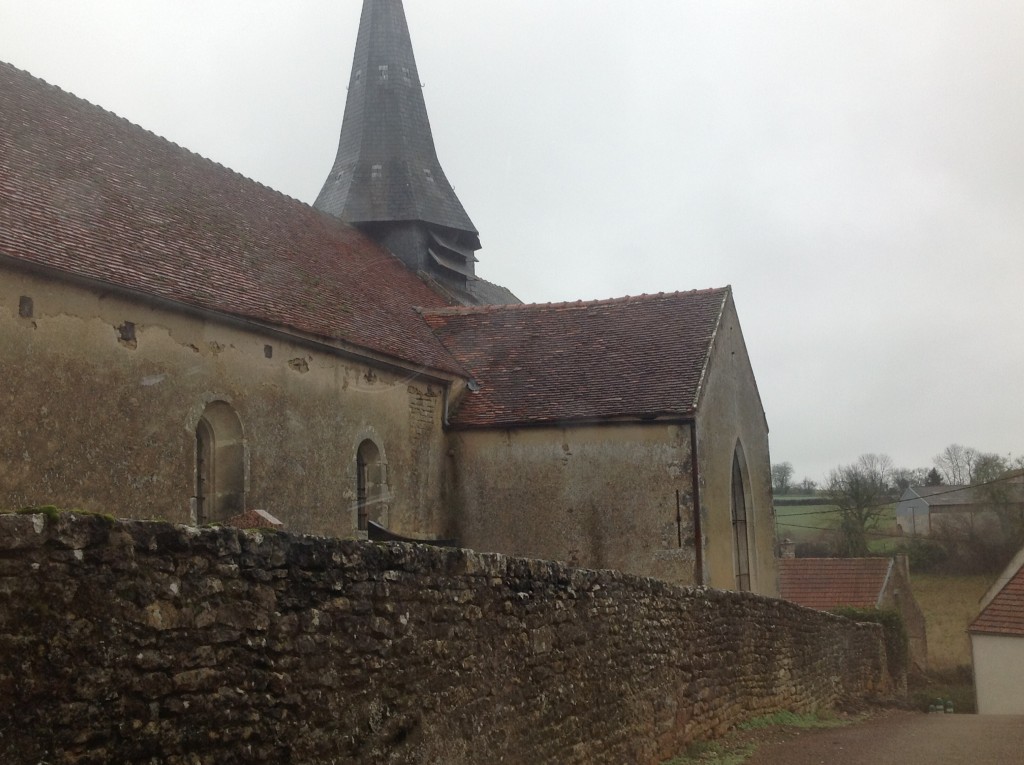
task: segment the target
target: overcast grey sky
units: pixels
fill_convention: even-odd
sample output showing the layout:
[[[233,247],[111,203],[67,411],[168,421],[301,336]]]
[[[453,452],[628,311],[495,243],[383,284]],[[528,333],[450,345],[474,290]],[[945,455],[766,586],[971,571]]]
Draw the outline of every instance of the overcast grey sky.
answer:
[[[732,285],[771,431],[773,461],[792,461],[798,478],[821,479],[828,469],[870,451],[889,453],[900,466],[922,466],[951,441],[1005,454],[1024,451],[1024,5],[1020,0],[746,0],[406,0],[406,8],[441,163],[482,236],[479,272],[535,303]],[[334,160],[361,3],[355,0],[0,0],[0,58],[282,192],[311,204]]]

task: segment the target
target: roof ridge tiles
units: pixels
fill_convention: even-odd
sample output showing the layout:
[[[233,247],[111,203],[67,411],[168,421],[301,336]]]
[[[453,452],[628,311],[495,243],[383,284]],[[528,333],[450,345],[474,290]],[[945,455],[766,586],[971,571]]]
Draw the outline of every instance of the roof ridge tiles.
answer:
[[[563,309],[596,307],[606,305],[626,304],[661,298],[670,298],[701,295],[709,295],[725,292],[731,289],[731,284],[726,286],[641,294],[597,299],[539,303],[527,303],[503,305],[468,306],[454,306],[446,308],[427,309],[421,308],[417,309],[423,314],[440,315],[469,315],[495,313],[507,311],[526,311],[540,309]]]

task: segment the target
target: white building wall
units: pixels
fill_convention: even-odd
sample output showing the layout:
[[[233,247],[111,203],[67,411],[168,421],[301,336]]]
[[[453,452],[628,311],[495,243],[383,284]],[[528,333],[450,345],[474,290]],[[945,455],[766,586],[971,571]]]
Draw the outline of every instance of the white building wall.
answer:
[[[1024,714],[1024,637],[1018,637],[971,634],[978,714]]]
[[[896,508],[897,523],[905,536],[929,536],[931,531],[928,503],[921,497],[901,499]]]

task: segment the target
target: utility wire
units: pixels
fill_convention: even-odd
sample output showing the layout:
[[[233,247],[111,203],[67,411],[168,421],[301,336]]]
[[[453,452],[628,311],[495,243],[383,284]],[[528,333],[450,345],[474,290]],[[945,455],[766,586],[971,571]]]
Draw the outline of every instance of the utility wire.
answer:
[[[778,523],[777,525],[782,527],[812,530],[827,533],[842,533],[841,529],[825,527],[819,527],[794,524]],[[904,538],[899,535],[875,531],[865,530],[864,535],[878,538],[893,539]]]

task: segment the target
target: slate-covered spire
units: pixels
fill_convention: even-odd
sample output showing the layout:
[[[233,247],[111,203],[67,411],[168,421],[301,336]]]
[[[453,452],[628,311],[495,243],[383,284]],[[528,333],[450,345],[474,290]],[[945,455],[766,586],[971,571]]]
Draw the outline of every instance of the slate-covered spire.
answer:
[[[335,163],[316,201],[315,207],[360,227],[401,258],[412,268],[461,288],[474,273],[475,251],[480,247],[478,233],[447,179],[437,158],[403,6],[401,0],[364,0],[339,147]]]

